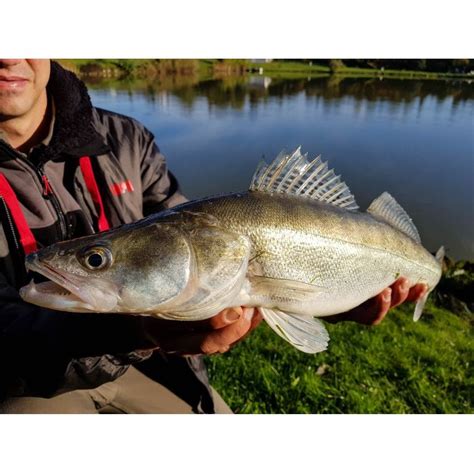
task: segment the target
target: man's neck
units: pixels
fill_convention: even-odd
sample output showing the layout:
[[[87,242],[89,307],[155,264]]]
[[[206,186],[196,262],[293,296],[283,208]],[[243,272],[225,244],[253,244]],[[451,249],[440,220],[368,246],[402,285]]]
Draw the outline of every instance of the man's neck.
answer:
[[[31,148],[40,143],[47,136],[52,118],[52,107],[48,100],[46,91],[40,97],[34,107],[27,113],[23,116],[11,118],[0,122],[0,128],[5,134],[10,145],[14,148],[22,152],[28,152]]]

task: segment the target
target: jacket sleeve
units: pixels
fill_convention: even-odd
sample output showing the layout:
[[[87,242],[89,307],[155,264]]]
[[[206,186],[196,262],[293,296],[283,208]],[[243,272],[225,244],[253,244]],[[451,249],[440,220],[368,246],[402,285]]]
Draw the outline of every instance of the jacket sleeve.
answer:
[[[115,378],[125,371],[130,363],[140,360],[136,353],[126,354],[138,349],[146,347],[147,343],[142,332],[142,318],[135,316],[113,316],[97,314],[78,314],[55,311],[38,307],[25,302],[20,298],[18,291],[7,283],[4,276],[0,273],[0,398],[11,396],[37,396],[48,397],[59,391],[96,386]]]
[[[181,204],[188,200],[181,192],[178,182],[175,177],[168,169],[165,158],[160,152],[152,133],[144,128],[143,141],[143,156],[140,169],[143,194],[143,212],[144,216],[148,215],[155,212]]]

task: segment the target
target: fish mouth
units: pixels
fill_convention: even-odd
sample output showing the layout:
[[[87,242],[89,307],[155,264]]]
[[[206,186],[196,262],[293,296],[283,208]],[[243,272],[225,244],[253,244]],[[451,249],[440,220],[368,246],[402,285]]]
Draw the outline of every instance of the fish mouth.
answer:
[[[36,254],[30,254],[26,260],[26,268],[45,276],[50,281],[35,283],[32,279],[29,284],[20,289],[20,296],[27,302],[52,309],[73,312],[104,312],[111,311],[117,304],[117,294],[112,287],[106,289],[107,284],[95,278],[78,276],[69,274],[67,278],[45,262],[40,262]]]

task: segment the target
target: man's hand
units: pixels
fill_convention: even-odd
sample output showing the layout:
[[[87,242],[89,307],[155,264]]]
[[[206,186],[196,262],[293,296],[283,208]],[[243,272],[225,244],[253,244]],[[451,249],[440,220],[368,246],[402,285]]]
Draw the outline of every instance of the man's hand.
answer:
[[[407,279],[402,277],[395,281],[391,287],[385,289],[378,295],[347,312],[324,318],[325,321],[333,323],[344,321],[352,321],[367,325],[377,325],[381,323],[389,309],[399,305],[406,301],[415,301],[424,296],[428,290],[427,284],[419,284],[415,285],[410,288],[410,283]]]
[[[143,323],[146,335],[154,347],[169,353],[184,355],[203,354],[207,355],[225,352],[248,335],[263,319],[255,308],[236,307],[227,309],[207,320],[192,322],[161,320],[149,317],[145,318]]]

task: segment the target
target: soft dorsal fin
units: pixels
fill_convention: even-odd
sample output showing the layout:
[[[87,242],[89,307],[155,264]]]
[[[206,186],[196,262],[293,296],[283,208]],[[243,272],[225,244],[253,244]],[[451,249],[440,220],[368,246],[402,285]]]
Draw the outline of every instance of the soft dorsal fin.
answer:
[[[261,163],[253,176],[249,190],[271,193],[279,193],[295,195],[306,197],[324,202],[350,210],[359,209],[348,187],[333,170],[328,168],[327,163],[323,162],[319,156],[310,162],[307,154],[301,155],[301,146],[293,152],[288,154],[282,151],[271,164]]]
[[[371,203],[367,211],[373,215],[383,220],[392,226],[403,232],[417,242],[421,244],[421,240],[417,229],[409,216],[406,212],[389,193],[384,192]]]

